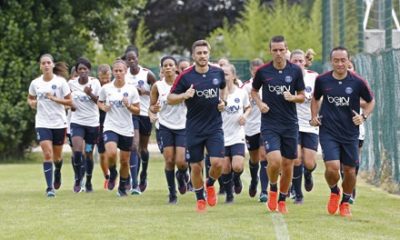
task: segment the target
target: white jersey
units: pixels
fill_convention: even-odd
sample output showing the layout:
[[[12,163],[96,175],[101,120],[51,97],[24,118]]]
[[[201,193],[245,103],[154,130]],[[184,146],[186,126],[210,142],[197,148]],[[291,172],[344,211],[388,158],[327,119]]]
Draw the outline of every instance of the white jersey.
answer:
[[[246,91],[235,86],[233,93],[229,93],[227,99],[227,105],[222,113],[223,124],[224,138],[225,146],[231,146],[235,144],[241,143],[245,143],[245,138],[244,127],[239,124],[239,119],[244,113],[244,109],[250,106],[249,98]]]
[[[179,104],[175,105],[171,105],[167,104],[167,97],[170,92],[172,85],[169,85],[165,80],[161,80],[156,82],[157,88],[159,95],[158,100],[161,106],[161,110],[158,114],[158,120],[160,124],[170,129],[178,130],[181,129],[185,129],[186,121],[186,116],[187,108],[183,102]]]
[[[148,78],[149,70],[141,67],[140,65],[138,74],[134,75],[131,74],[129,67],[125,77],[125,81],[129,84],[133,85],[137,88],[142,88],[145,90],[150,92],[151,86],[148,82]],[[148,95],[140,95],[140,115],[148,117],[148,111],[150,104],[150,96]]]
[[[318,127],[314,127],[309,124],[309,122],[311,118],[311,108],[310,110],[312,96],[314,89],[315,80],[318,75],[318,73],[309,70],[305,70],[304,74],[305,92],[304,90],[305,98],[305,102],[303,103],[296,103],[296,107],[299,126],[299,131],[301,132],[314,133],[318,135],[319,131]]]
[[[103,132],[108,131],[112,131],[121,135],[130,137],[134,136],[134,131],[132,119],[132,114],[125,106],[122,101],[124,97],[127,97],[130,104],[134,104],[140,102],[139,94],[136,88],[126,83],[123,87],[119,88],[114,86],[115,80],[103,86],[100,91],[99,97],[99,101],[104,102],[107,106],[111,106],[111,109],[107,113],[105,119]]]
[[[84,91],[85,87],[92,87],[92,95],[98,96],[100,91],[101,87],[99,80],[95,78],[90,77],[87,83],[83,85],[79,83],[79,79],[70,80],[68,83],[72,92],[71,93],[75,110],[71,112],[71,123],[74,123],[85,126],[95,127],[99,126],[99,110],[97,105]]]
[[[58,98],[64,99],[68,95],[70,94],[70,90],[66,80],[61,77],[56,75],[49,81],[43,80],[43,75],[42,75],[31,82],[29,89],[29,95],[36,97],[37,103],[37,110],[35,118],[35,127],[40,128],[59,129],[67,127],[66,111],[65,110],[64,105],[55,102],[48,99],[46,95],[49,93]]]
[[[365,128],[364,123],[360,125],[359,126],[359,138],[357,139],[361,140],[365,140]],[[360,109],[360,114],[364,113],[363,112],[362,109]]]
[[[251,79],[245,83],[244,84],[242,88],[243,89],[247,92],[250,98],[250,103],[252,108],[250,113],[246,121],[246,123],[244,127],[246,136],[252,136],[257,134],[260,133],[261,123],[261,114],[260,110],[256,104],[255,100],[251,99],[251,95],[250,94],[252,89],[252,85],[253,79]],[[261,95],[259,93],[260,97],[261,99]],[[263,91],[258,91],[261,92]]]

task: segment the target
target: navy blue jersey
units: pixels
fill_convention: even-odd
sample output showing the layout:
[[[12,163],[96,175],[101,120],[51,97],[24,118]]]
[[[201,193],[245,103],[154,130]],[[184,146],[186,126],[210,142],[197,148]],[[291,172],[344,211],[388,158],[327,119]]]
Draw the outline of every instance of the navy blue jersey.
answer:
[[[184,100],[187,107],[186,124],[186,129],[188,134],[193,133],[200,133],[209,134],[214,132],[218,129],[222,129],[222,119],[221,114],[218,110],[217,106],[218,106],[220,97],[219,90],[225,88],[226,84],[223,69],[209,65],[209,69],[207,73],[201,74],[195,71],[195,67],[191,67],[180,74],[175,81],[173,86],[171,89],[171,93],[180,94],[185,92],[192,84],[195,91],[194,97]]]
[[[350,142],[358,139],[359,133],[359,127],[354,124],[352,120],[354,115],[352,111],[360,112],[360,98],[364,99],[367,102],[371,102],[373,98],[373,95],[367,82],[359,76],[349,71],[345,79],[339,80],[335,79],[332,75],[332,70],[326,73],[317,77],[315,84],[314,95],[315,99],[319,100],[322,96],[323,99],[319,114],[322,116],[320,130],[320,136],[327,134],[336,140],[342,142]]]
[[[284,100],[283,92],[288,91],[295,96],[297,90],[297,92],[305,90],[303,75],[301,68],[291,62],[287,61],[285,68],[281,70],[276,69],[271,62],[260,67],[257,71],[253,80],[252,88],[259,90],[262,86],[262,101],[268,105],[270,109],[267,113],[262,113],[261,130],[268,129],[286,129],[294,127],[298,127],[298,121],[296,109],[296,103],[291,102]]]

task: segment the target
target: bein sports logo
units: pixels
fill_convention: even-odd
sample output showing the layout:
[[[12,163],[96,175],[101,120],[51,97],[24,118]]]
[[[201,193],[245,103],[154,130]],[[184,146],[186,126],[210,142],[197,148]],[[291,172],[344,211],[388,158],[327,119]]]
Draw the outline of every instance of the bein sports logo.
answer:
[[[281,95],[284,93],[282,92],[289,91],[290,93],[290,86],[282,85],[268,85],[268,90],[273,93],[274,93],[275,91],[276,95]]]
[[[201,90],[196,90],[196,95],[199,97],[203,97],[208,99],[209,98],[214,98],[218,97],[218,89],[216,88],[212,88],[210,89],[206,89],[199,91]]]
[[[233,105],[229,106],[226,106],[225,109],[224,109],[227,114],[232,114],[236,113],[240,110],[240,106],[238,105]]]
[[[336,104],[334,105],[338,107],[341,106],[349,106],[350,104],[350,97],[338,97],[327,95],[328,102],[332,104]]]

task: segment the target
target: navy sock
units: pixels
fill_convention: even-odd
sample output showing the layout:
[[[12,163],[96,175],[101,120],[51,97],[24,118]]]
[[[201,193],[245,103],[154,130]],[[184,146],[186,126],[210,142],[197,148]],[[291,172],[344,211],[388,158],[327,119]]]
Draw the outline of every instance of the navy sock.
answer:
[[[240,179],[240,177],[243,172],[243,171],[239,172],[233,172],[233,178],[232,176],[233,181],[237,184]]]
[[[115,180],[118,174],[117,170],[116,169],[116,165],[112,166],[109,166],[110,175],[110,179],[113,180]]]
[[[343,192],[342,197],[341,203],[347,202],[348,203],[351,197],[351,194],[348,194],[344,193]]]
[[[123,191],[123,192],[127,191],[125,189],[125,185],[127,184],[128,180],[128,178],[126,178],[120,177],[119,184],[119,190]]]
[[[81,174],[82,156],[82,152],[76,151],[74,153],[73,161],[74,160],[72,164],[73,164],[74,174],[75,172],[75,181],[79,181],[81,178]]]
[[[250,159],[249,162],[249,168],[251,177],[251,181],[254,182],[258,180],[259,163],[252,163]]]
[[[305,166],[303,167],[304,175],[310,174],[316,169],[317,165],[316,163],[312,169],[307,169]]]
[[[142,151],[140,152],[141,156],[142,163],[142,167],[141,176],[140,174],[141,179],[143,179],[147,177],[147,173],[149,158],[149,152],[147,151]]]
[[[261,191],[263,193],[267,193],[267,189],[269,181],[269,179],[267,173],[267,168],[268,162],[266,161],[261,161],[260,164],[260,173]],[[277,188],[274,190],[271,189],[271,191],[277,191]],[[275,185],[276,187],[276,184]]]
[[[169,194],[172,195],[176,195],[176,188],[175,181],[174,170],[165,170],[165,174],[169,191]]]
[[[92,175],[94,166],[94,164],[93,160],[88,157],[87,157],[85,162],[86,166],[86,176],[87,182],[91,182]]]
[[[53,164],[54,163],[45,161],[44,163],[43,161],[43,169],[47,186],[47,188],[53,188]]]
[[[201,189],[195,189],[196,199],[199,200],[204,199],[202,200],[206,199],[204,197],[204,187],[199,188]]]
[[[210,158],[208,154],[205,155],[205,160],[206,174],[206,178],[209,178],[209,170],[211,166],[211,163]]]
[[[56,162],[57,161],[54,162],[55,170],[60,171],[62,167],[63,163],[63,162],[62,158],[61,160]]]
[[[136,150],[132,151],[131,150],[130,159],[130,174],[132,183],[132,187],[135,188],[138,186],[138,181],[137,177],[138,173],[139,161],[138,155]]]
[[[209,176],[207,180],[206,185],[207,187],[212,186],[213,186],[216,180],[210,176]]]
[[[288,194],[280,192],[279,195],[278,202],[283,201],[287,200],[286,199],[287,195]]]
[[[220,178],[223,183],[223,185],[225,189],[226,194],[228,197],[233,196],[232,187],[232,174],[230,173],[228,174],[222,174]]]
[[[293,175],[292,183],[294,187],[294,189],[296,193],[296,198],[301,198],[303,197],[302,190],[302,177],[303,165],[299,165],[301,166],[294,166]]]
[[[277,187],[277,183],[270,183],[270,191],[275,192],[277,192],[278,188]]]
[[[334,186],[330,186],[331,192],[331,193],[338,194],[340,193],[340,190],[336,184]]]

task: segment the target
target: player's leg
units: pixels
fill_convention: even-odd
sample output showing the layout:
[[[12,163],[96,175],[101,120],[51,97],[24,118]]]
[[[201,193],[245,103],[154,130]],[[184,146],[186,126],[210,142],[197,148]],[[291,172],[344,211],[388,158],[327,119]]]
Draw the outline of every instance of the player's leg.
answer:
[[[105,133],[104,131],[105,152],[105,157],[109,167],[110,177],[107,186],[108,190],[113,190],[115,186],[116,180],[118,173],[116,168],[117,152],[117,144],[119,140],[118,134],[114,132],[110,131],[106,131]]]
[[[54,129],[52,130],[53,134],[53,140],[52,142],[54,166],[55,166],[54,173],[54,187],[55,189],[59,189],[61,185],[61,170],[63,163],[62,154],[63,146],[65,142],[66,130],[65,128],[61,129]]]
[[[149,155],[148,146],[151,133],[152,129],[152,125],[149,117],[140,116],[139,127],[140,138],[139,141],[139,149],[142,168],[140,174],[139,189],[140,187],[141,193],[145,191],[147,187],[147,172],[149,161]]]
[[[46,193],[48,197],[54,197],[55,193],[53,183],[53,148],[52,139],[53,139],[51,130],[50,129],[40,128],[36,128],[37,139],[39,142],[42,151],[43,157],[43,171],[47,187],[46,189]]]
[[[117,146],[119,148],[120,152],[119,156],[120,162],[120,168],[119,175],[120,173],[119,185],[117,194],[121,197],[127,196],[127,189],[126,184],[130,183],[129,182],[129,175],[130,167],[129,162],[130,160],[131,148],[133,140],[133,137],[118,135],[119,138]]]

